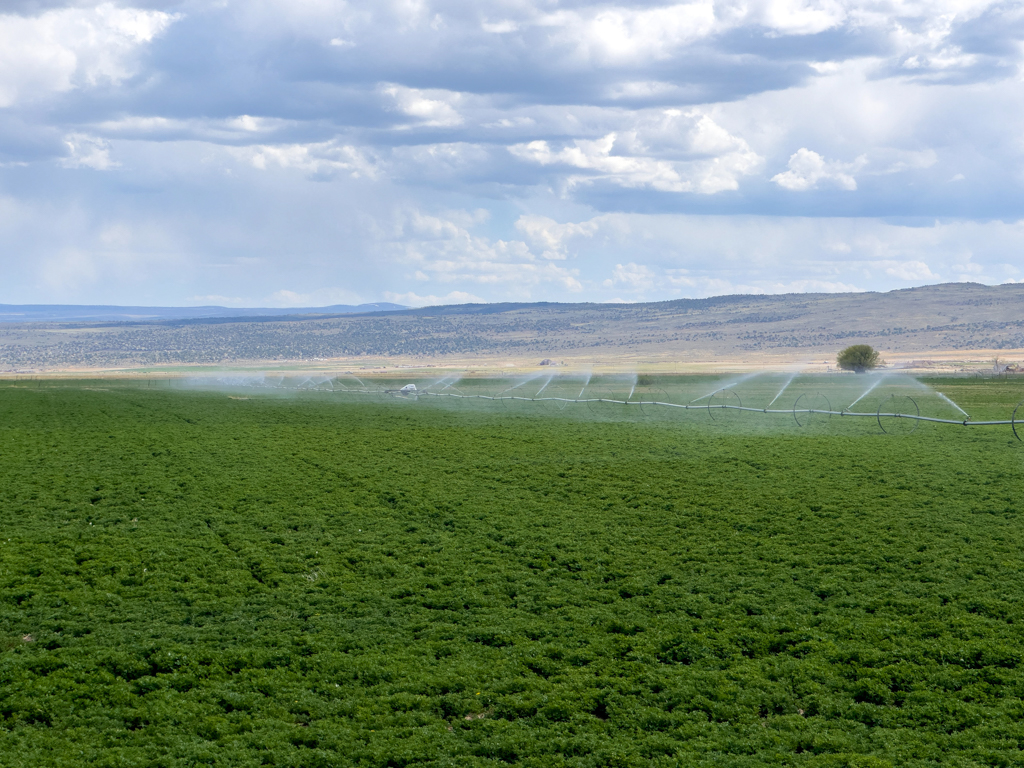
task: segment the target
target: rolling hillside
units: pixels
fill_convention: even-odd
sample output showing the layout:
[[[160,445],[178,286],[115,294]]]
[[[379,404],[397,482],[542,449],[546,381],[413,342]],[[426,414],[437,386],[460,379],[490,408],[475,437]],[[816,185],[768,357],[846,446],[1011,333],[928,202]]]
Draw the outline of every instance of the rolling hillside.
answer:
[[[1007,350],[1024,348],[1024,285],[986,286],[959,282],[883,293],[744,295],[640,304],[556,304],[550,303],[467,305],[360,314],[272,317],[224,317],[142,322],[24,323],[0,325],[0,370],[270,361],[307,361],[342,358],[495,359],[523,360],[551,356],[593,361],[612,359],[673,359],[683,361],[748,358],[807,359],[831,356],[839,348],[852,343],[867,342],[890,354],[911,355],[953,350]]]

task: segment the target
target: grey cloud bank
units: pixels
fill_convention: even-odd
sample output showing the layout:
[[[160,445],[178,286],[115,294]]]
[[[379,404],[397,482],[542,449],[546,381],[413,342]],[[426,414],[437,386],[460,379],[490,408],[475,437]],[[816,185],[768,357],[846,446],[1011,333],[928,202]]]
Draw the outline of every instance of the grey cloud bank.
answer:
[[[490,2],[284,0],[72,3],[5,3],[0,31],[0,302],[259,306],[524,300],[651,300],[739,292],[881,290],[951,280],[997,283],[1024,279],[1024,159],[1021,63],[1024,11],[1019,3],[798,1],[603,4],[530,0]]]

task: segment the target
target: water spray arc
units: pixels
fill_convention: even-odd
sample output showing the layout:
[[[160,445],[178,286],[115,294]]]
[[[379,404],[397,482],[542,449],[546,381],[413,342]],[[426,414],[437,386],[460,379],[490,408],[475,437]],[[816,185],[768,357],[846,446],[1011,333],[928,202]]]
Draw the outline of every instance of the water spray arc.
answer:
[[[534,398],[535,399],[544,391],[554,378],[554,373],[551,373],[548,378],[535,395]]]
[[[765,409],[769,408],[775,403],[797,376],[797,373],[793,373],[787,380],[779,391]]]
[[[525,377],[513,385],[502,390],[493,399],[504,399],[505,393],[512,392],[539,378],[543,374],[537,373],[530,376]],[[514,396],[510,396],[512,399]]]
[[[649,415],[660,408],[668,412],[696,410],[706,411],[714,422],[727,411],[791,416],[801,427],[812,421],[828,420],[833,416],[874,419],[884,434],[911,434],[922,422],[969,427],[1010,426],[1016,439],[1024,443],[1024,400],[1017,404],[1010,419],[975,421],[949,397],[914,379],[908,381],[939,397],[966,417],[960,420],[922,415],[917,400],[905,394],[892,394],[882,400],[874,411],[854,411],[850,409],[875,390],[890,374],[879,377],[846,408],[836,412],[823,392],[800,394],[790,409],[770,408],[798,375],[791,376],[767,407],[746,407],[732,386],[763,373],[759,371],[740,378],[686,403],[671,402],[657,398],[668,396],[661,390],[646,391],[637,399],[633,399],[639,388],[639,377],[633,376],[622,382],[617,396],[605,396],[600,390],[584,397],[594,380],[592,372],[557,378],[583,380],[582,388],[576,394],[575,387],[564,396],[557,392],[539,397],[557,376],[551,372],[534,395],[510,394],[543,376],[546,372],[530,375],[495,394],[477,394],[457,389],[454,384],[463,380],[462,374],[443,377],[421,389],[410,383],[398,389],[387,389],[380,385],[366,382],[349,372],[332,376],[308,376],[289,378],[280,374],[257,374],[203,377],[182,382],[184,386],[209,386],[235,388],[291,389],[300,392],[345,395],[371,395],[380,398],[412,402],[426,398],[447,398],[456,404],[470,400],[533,403],[554,406],[561,410],[573,403],[587,405],[596,414],[604,404],[641,407],[627,410]],[[360,383],[360,388],[346,387],[343,378],[351,378]]]
[[[961,412],[967,419],[971,418],[969,414],[962,408],[958,405],[950,398],[943,393],[937,390],[934,390],[937,395],[943,400],[952,406],[957,410]]]
[[[583,396],[584,392],[589,384],[591,380],[592,376],[592,372],[588,373],[580,392],[576,399],[578,402]]]
[[[848,410],[851,408],[869,394],[888,377],[884,376],[881,376],[872,384],[855,400],[844,410]]]
[[[740,377],[713,391],[695,399],[690,401],[692,403],[698,402],[707,398],[712,397],[722,391],[732,389],[738,385],[755,377],[761,375],[764,371],[757,371]]]

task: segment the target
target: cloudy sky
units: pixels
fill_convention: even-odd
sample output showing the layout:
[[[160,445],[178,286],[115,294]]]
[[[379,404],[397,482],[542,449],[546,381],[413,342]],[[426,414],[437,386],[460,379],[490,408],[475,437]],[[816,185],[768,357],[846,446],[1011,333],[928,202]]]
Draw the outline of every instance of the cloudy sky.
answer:
[[[747,0],[605,3],[570,0],[126,0],[117,3],[5,0],[0,5],[0,302],[276,306],[393,301],[408,304],[517,300],[634,301],[755,292],[883,290],[963,279],[993,284],[1024,280],[1024,4],[981,0]]]

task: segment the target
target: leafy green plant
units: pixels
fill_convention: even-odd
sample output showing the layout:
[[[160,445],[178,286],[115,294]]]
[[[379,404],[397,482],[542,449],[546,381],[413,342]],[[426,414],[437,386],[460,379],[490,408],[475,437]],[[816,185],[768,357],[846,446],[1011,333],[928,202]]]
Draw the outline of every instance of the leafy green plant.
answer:
[[[229,398],[223,394],[118,389],[92,391],[70,387],[0,390],[0,766],[192,765],[522,766],[1012,765],[1020,760],[1024,679],[1019,628],[1024,619],[1019,457],[1001,433],[920,429],[911,439],[885,439],[844,421],[842,435],[723,431],[711,421],[609,422],[374,403],[341,403],[318,396]],[[951,380],[942,389],[969,408],[1020,401],[1019,385]]]

